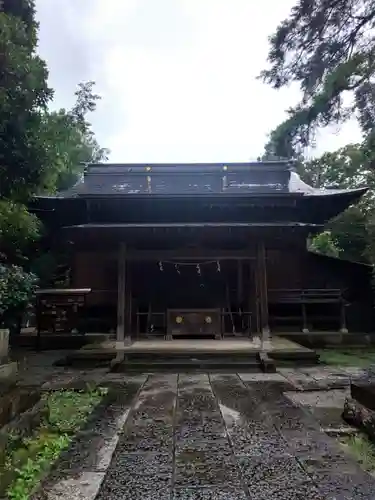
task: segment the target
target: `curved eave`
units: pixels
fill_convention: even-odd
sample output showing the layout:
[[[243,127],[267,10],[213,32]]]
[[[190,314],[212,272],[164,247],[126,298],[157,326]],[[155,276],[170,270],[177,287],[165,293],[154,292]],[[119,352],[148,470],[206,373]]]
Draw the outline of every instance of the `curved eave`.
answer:
[[[324,224],[344,211],[350,206],[359,201],[362,196],[368,191],[368,188],[356,188],[358,189],[343,190],[339,189],[335,190],[321,190],[314,193],[305,194],[303,197],[298,199],[297,204],[300,210],[304,215],[303,220],[312,220],[316,223]]]
[[[364,195],[368,190],[367,186],[362,188],[348,189],[327,189],[317,190],[312,193],[306,193],[303,197],[310,198],[333,198],[331,199],[345,197],[355,200],[358,199]]]

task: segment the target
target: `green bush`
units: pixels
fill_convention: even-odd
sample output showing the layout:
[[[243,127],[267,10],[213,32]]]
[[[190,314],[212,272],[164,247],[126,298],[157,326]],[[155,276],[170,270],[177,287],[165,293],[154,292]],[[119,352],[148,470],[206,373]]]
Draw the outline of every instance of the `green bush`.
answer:
[[[0,325],[6,325],[11,321],[13,316],[22,310],[29,302],[37,286],[37,278],[35,274],[24,271],[22,267],[14,265],[8,265],[0,264]]]

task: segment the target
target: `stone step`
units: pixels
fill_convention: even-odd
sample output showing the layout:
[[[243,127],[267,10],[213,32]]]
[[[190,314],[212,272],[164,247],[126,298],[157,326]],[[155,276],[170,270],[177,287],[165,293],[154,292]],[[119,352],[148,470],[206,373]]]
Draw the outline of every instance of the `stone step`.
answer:
[[[177,365],[191,365],[192,363],[233,364],[247,365],[249,364],[258,365],[258,353],[230,352],[226,353],[220,352],[164,352],[126,352],[125,357],[127,362],[136,363],[146,365],[161,363],[161,364],[170,363]],[[70,353],[64,358],[55,363],[55,365],[62,366],[68,365],[87,366],[98,366],[109,365],[116,358],[117,350],[102,349],[104,350],[96,349],[82,349],[74,352]]]
[[[295,366],[310,366],[315,365],[319,363],[319,356],[314,350],[307,348],[303,348],[302,345],[300,349],[290,350],[271,351],[268,355],[274,362],[277,367]]]
[[[221,372],[225,371],[236,372],[240,371],[257,373],[261,373],[261,364],[255,359],[248,360],[247,362],[224,359],[218,360],[212,359],[194,358],[181,360],[170,358],[171,359],[149,360],[135,360],[129,359],[112,364],[111,371],[120,373],[132,371],[141,372],[164,371],[192,371],[196,370],[201,371],[216,371]]]

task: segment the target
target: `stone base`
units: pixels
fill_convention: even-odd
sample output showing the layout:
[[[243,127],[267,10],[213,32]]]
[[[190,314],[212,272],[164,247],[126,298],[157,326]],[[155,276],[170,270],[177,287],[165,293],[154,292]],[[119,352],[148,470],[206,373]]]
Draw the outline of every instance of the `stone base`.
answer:
[[[265,373],[276,373],[276,369],[275,362],[270,358],[266,352],[260,352],[259,354],[259,358],[261,366],[262,371]]]
[[[374,443],[375,439],[375,412],[367,408],[354,399],[347,398],[345,402],[343,416],[344,420],[350,424],[364,431]]]
[[[7,379],[12,378],[16,376],[18,371],[18,363],[16,362],[8,362],[10,363],[0,364],[0,381],[3,381]]]
[[[351,397],[370,410],[375,411],[375,384],[369,383],[354,383],[354,381],[351,385]]]
[[[261,350],[264,351],[271,351],[272,349],[272,342],[269,340],[262,340],[261,343]]]

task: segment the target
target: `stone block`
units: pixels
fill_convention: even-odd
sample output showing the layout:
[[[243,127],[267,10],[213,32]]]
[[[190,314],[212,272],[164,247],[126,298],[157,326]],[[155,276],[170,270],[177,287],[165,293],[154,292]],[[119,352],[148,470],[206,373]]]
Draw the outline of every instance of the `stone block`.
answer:
[[[18,370],[18,363],[16,362],[8,362],[10,363],[0,364],[0,380],[1,382],[7,379],[11,379],[16,377]]]
[[[351,383],[351,397],[359,402],[360,404],[373,411],[375,411],[375,384],[355,383]]]
[[[375,412],[369,409],[354,399],[347,398],[344,408],[343,417],[346,421],[356,427],[361,429],[369,436],[372,441],[375,441]]]
[[[8,329],[0,328],[0,364],[2,359],[6,360],[8,356],[9,342],[9,331]]]
[[[259,354],[259,358],[262,370],[265,373],[276,373],[276,368],[274,360],[270,358],[266,352],[260,352]]]

